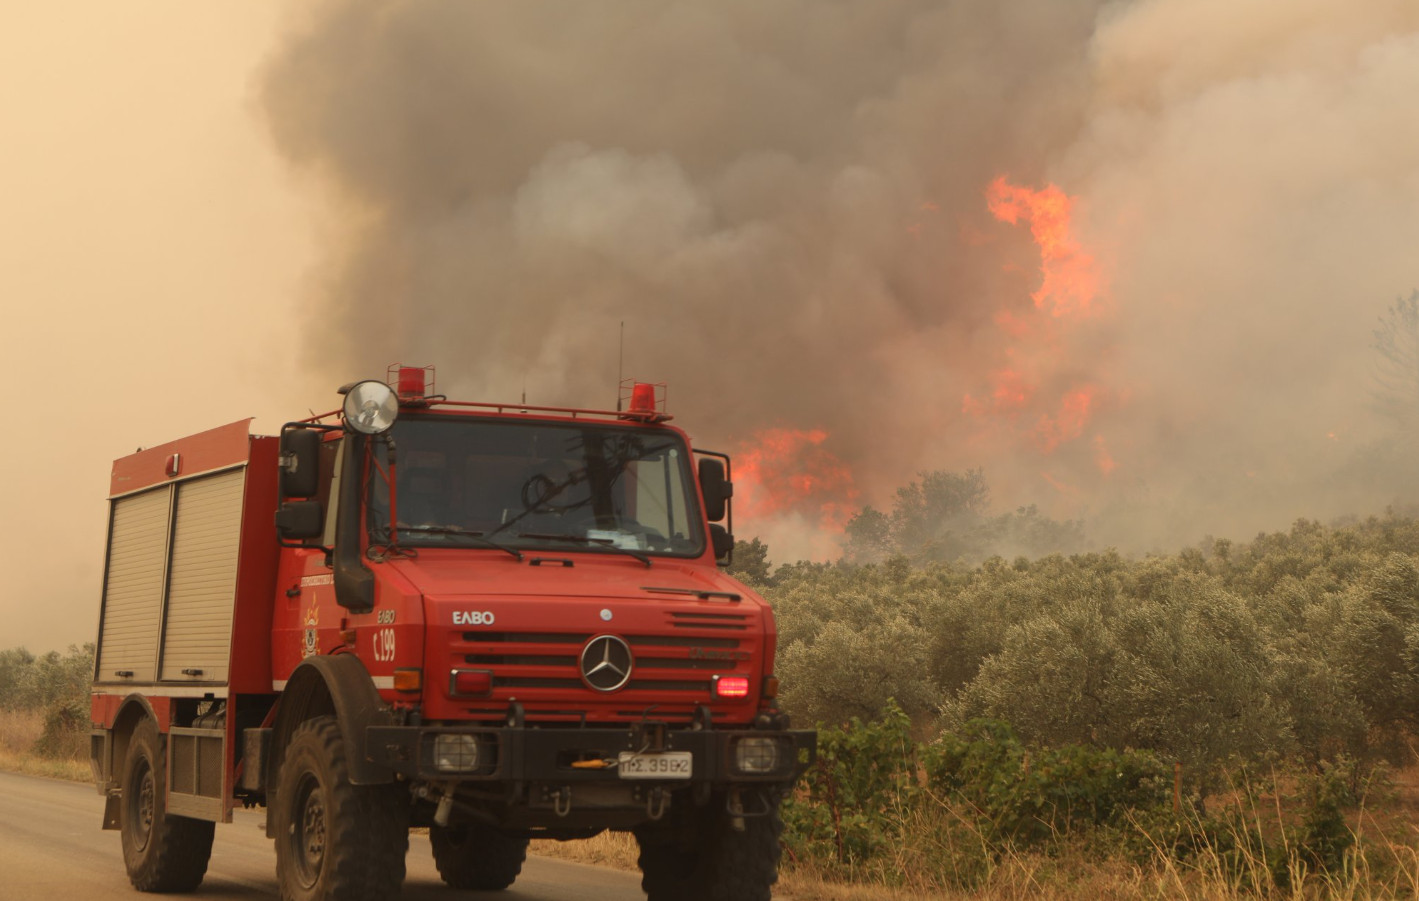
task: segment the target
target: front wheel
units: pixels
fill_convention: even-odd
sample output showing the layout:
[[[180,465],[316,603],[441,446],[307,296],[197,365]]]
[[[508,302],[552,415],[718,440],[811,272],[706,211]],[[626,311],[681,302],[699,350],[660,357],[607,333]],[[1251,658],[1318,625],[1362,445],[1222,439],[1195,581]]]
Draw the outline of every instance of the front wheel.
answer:
[[[525,860],[528,844],[527,838],[513,838],[491,827],[479,823],[445,827],[431,826],[430,838],[436,866],[442,879],[452,888],[489,891],[506,889],[515,881]]]
[[[137,724],[131,736],[121,775],[120,836],[126,870],[134,887],[144,892],[184,892],[193,890],[201,883],[209,863],[215,823],[167,814],[165,767],[162,739],[154,720],[145,719]]]
[[[283,901],[388,901],[398,897],[403,882],[408,841],[408,805],[396,786],[352,786],[342,734],[335,717],[321,716],[300,724],[292,735],[281,767],[275,802],[277,874]]]
[[[772,886],[777,880],[781,850],[779,838],[783,829],[776,802],[771,803],[763,815],[744,818],[744,831],[735,830],[720,798],[704,808],[692,811],[685,820],[668,830],[652,825],[639,828],[635,833],[640,847],[639,861],[643,876],[642,887],[650,901],[769,901]]]

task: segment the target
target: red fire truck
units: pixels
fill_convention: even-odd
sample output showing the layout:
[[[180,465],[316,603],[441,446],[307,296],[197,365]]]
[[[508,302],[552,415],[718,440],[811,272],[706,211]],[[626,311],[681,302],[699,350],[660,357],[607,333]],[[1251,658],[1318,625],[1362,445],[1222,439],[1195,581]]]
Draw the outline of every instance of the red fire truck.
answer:
[[[609,829],[634,833],[650,899],[766,899],[777,876],[780,802],[816,751],[813,732],[792,730],[776,704],[775,623],[767,603],[716,567],[731,551],[729,458],[692,448],[664,411],[663,386],[634,384],[617,412],[456,402],[434,392],[432,368],[392,367],[389,380],[348,384],[341,410],[284,425],[277,437],[254,436],[245,420],[141,451],[114,462],[92,711],[92,765],[105,805],[104,828],[118,829],[129,879],[141,891],[187,891],[204,878],[217,822],[230,822],[235,806],[264,806],[283,899],[386,899],[400,894],[410,826],[428,827],[437,869],[454,888],[497,890],[516,880],[530,838],[581,839]]]

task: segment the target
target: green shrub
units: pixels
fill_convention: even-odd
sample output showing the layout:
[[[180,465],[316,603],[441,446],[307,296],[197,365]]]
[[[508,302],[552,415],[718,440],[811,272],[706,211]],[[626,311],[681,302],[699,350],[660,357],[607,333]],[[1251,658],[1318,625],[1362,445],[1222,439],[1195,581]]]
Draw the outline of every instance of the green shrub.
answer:
[[[34,753],[42,757],[77,760],[87,758],[90,725],[88,704],[74,700],[55,702],[46,711],[43,732],[32,749]]]
[[[1016,842],[1036,843],[1064,833],[1100,825],[1118,823],[1129,810],[1158,808],[1168,803],[1170,780],[1167,768],[1148,753],[1090,748],[1076,745],[1032,750],[1024,745],[1010,726],[999,721],[973,720],[958,734],[948,734],[926,749],[924,756],[929,785],[944,797],[964,802],[988,822],[995,837]]]
[[[886,714],[877,722],[865,722],[855,717],[846,727],[819,727],[817,760],[806,776],[801,793],[783,806],[787,840],[796,854],[831,863],[841,869],[852,870],[898,839],[904,809],[914,803],[917,794],[916,767],[917,748],[910,735],[910,720],[894,701],[888,700]]]
[[[1342,760],[1336,764],[1325,765],[1307,784],[1308,806],[1302,822],[1300,834],[1300,851],[1311,869],[1331,874],[1344,873],[1349,863],[1349,855],[1355,845],[1355,836],[1344,815],[1344,809],[1353,806],[1357,799],[1352,795],[1350,762]]]

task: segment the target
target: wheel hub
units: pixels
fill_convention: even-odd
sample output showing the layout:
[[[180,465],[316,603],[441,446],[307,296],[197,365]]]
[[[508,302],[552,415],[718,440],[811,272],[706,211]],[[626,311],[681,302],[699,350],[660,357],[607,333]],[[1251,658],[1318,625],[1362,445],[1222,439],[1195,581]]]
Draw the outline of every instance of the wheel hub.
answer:
[[[138,780],[138,789],[132,803],[133,838],[138,851],[146,848],[151,834],[155,812],[155,782],[151,768],[144,765]]]
[[[308,887],[314,885],[320,875],[326,844],[326,819],[323,795],[318,784],[312,779],[308,779],[301,785],[296,808],[298,814],[291,828],[294,833],[291,837],[295,860],[302,883]]]

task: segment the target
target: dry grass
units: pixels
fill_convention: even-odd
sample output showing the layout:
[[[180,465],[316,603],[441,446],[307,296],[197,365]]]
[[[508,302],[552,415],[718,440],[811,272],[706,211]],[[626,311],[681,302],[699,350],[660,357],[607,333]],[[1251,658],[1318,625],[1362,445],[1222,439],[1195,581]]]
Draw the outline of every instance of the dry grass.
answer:
[[[798,901],[914,901],[919,898],[946,901],[1259,901],[1396,901],[1419,896],[1419,832],[1411,822],[1386,821],[1388,828],[1400,827],[1394,836],[1381,835],[1374,818],[1363,820],[1363,842],[1344,873],[1321,876],[1306,873],[1300,863],[1291,864],[1291,888],[1273,886],[1268,862],[1244,847],[1232,859],[1206,850],[1182,863],[1160,847],[1141,864],[1099,846],[1062,844],[1047,852],[1028,852],[990,846],[960,820],[932,823],[918,817],[902,832],[911,838],[886,852],[885,859],[871,871],[858,871],[851,880],[786,857],[775,896]],[[608,832],[586,841],[533,841],[531,853],[635,872],[637,849],[633,836]],[[943,866],[974,868],[958,887],[943,877]]]
[[[1015,901],[1055,899],[1066,901],[1108,901],[1151,898],[1205,899],[1211,901],[1223,896],[1195,896],[1158,893],[1140,871],[1116,865],[1092,865],[1075,858],[1067,873],[1061,872],[1061,862],[1041,857],[1007,857],[992,873],[988,882],[975,890],[947,890],[922,884],[905,887],[876,882],[843,884],[808,866],[785,864],[774,896],[799,901],[914,901],[918,899],[944,899],[950,901]],[[531,843],[532,854],[635,872],[638,852],[634,838],[628,834],[606,832],[591,839],[563,842],[540,840]]]
[[[590,839],[561,842],[552,840],[536,840],[531,843],[530,853],[558,859],[603,866],[629,872],[637,872],[638,849],[634,837],[626,833],[605,832]],[[828,881],[816,873],[784,869],[775,896],[806,901],[906,901],[920,896],[881,886],[846,886]]]
[[[1037,850],[1022,850],[989,842],[972,820],[944,805],[895,809],[888,815],[900,840],[864,863],[850,867],[784,859],[783,895],[804,901],[902,901],[916,898],[949,901],[1253,901],[1395,901],[1419,898],[1419,768],[1398,774],[1389,788],[1368,795],[1361,809],[1349,812],[1348,827],[1355,843],[1340,866],[1329,872],[1314,872],[1302,847],[1298,798],[1248,790],[1218,808],[1231,807],[1236,814],[1231,833],[1220,818],[1209,820],[1210,835],[1184,830],[1183,845],[1196,849],[1190,854],[1173,854],[1177,824],[1169,818],[1073,837],[1061,836]]]
[[[1256,901],[1269,898],[1278,901],[1396,901],[1416,898],[1416,865],[1419,861],[1412,848],[1404,847],[1410,858],[1400,871],[1372,881],[1364,871],[1368,865],[1363,855],[1356,861],[1359,871],[1348,875],[1294,880],[1291,888],[1274,888],[1232,868],[1216,858],[1185,865],[1162,859],[1143,867],[1112,858],[1096,859],[1075,853],[1053,858],[1045,855],[1005,856],[984,882],[974,888],[902,887],[876,883],[843,884],[801,867],[785,869],[781,879],[782,895],[801,901],[907,901],[911,899],[939,899],[943,901]]]
[[[626,871],[638,871],[638,849],[634,837],[626,833],[617,833],[607,831],[589,839],[562,842],[553,840],[536,840],[531,843],[529,852],[543,856],[583,863],[605,866]]]
[[[42,757],[33,752],[33,748],[44,732],[44,714],[40,711],[20,711],[0,710],[0,770],[22,773],[85,783],[93,778],[87,757],[73,753],[61,758]]]
[[[0,709],[0,752],[19,754],[28,752],[43,733],[44,719],[41,711],[15,711]]]
[[[1112,862],[1092,863],[1082,859],[1054,860],[1041,856],[1007,857],[994,868],[984,883],[972,889],[933,887],[923,885],[897,886],[878,883],[841,884],[805,867],[785,867],[780,883],[785,895],[801,901],[914,901],[918,899],[939,899],[943,901],[1117,901],[1176,897],[1158,893],[1139,870]],[[914,874],[902,873],[909,882]]]

